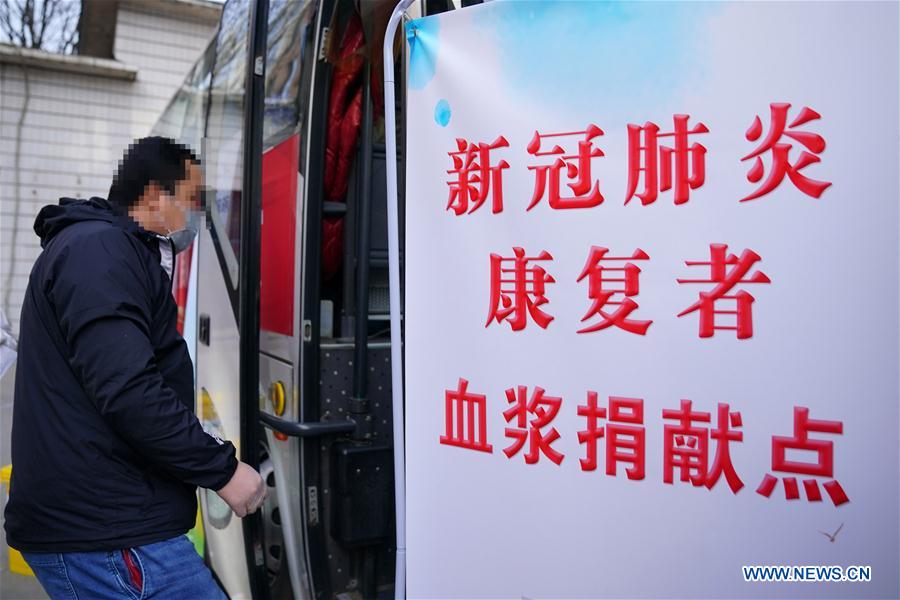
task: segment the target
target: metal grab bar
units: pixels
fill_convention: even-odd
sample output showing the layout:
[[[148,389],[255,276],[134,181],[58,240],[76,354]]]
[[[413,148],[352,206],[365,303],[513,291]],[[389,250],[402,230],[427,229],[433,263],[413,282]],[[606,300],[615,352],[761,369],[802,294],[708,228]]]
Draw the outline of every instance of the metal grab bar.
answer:
[[[260,412],[259,417],[263,425],[273,430],[289,436],[304,438],[350,433],[355,430],[356,424],[352,421],[315,422],[311,423],[297,422],[286,420],[265,412]]]

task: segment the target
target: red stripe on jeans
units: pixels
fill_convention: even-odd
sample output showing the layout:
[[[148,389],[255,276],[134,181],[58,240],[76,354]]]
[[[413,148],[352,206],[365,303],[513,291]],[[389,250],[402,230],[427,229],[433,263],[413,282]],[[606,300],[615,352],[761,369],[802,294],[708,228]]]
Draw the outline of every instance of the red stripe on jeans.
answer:
[[[128,549],[123,549],[122,551],[123,558],[126,564],[132,584],[139,590],[142,590],[142,575],[140,570],[134,562],[130,552]]]

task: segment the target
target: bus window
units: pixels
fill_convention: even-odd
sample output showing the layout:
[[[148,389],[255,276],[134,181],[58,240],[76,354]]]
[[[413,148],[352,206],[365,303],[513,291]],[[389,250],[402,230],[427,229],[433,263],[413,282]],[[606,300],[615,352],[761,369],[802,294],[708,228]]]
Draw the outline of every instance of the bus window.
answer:
[[[294,332],[295,278],[298,200],[301,183],[299,177],[300,122],[301,108],[298,96],[304,79],[310,78],[310,62],[313,52],[312,25],[315,14],[315,3],[292,0],[273,0],[269,6],[267,41],[267,55],[263,128],[261,242],[260,247],[260,326],[262,331],[289,336]],[[283,354],[267,344],[265,334],[260,343],[270,353]]]
[[[284,0],[271,0],[268,17],[267,52],[265,95],[265,110],[263,128],[263,148],[268,149],[282,141],[296,129],[302,109],[297,101],[305,68],[304,62],[311,51],[313,21],[315,14],[315,5],[312,1]],[[310,78],[307,71],[305,78]]]
[[[199,60],[195,64],[153,128],[150,134],[172,138],[186,145],[197,154],[201,151],[201,141],[204,132],[206,108],[216,41],[212,40]]]
[[[240,227],[243,162],[243,130],[245,86],[251,4],[243,0],[228,0],[223,9],[221,23],[216,42],[216,57],[212,75],[207,135],[207,185],[211,192],[209,211],[213,234],[219,253],[234,288],[238,287],[238,259],[240,251]]]

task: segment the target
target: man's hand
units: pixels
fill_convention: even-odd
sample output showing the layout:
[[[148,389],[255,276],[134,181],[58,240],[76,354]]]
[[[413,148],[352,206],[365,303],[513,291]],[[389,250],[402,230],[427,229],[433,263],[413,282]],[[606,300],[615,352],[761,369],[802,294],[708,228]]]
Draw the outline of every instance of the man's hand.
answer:
[[[248,464],[239,461],[237,469],[228,483],[216,493],[228,504],[237,516],[241,518],[256,511],[267,496],[267,487],[258,472]]]

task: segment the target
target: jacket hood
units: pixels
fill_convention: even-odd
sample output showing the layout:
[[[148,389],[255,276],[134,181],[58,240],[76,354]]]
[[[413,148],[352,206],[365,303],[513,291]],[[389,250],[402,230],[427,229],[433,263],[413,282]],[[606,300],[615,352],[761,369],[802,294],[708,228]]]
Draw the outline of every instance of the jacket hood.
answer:
[[[34,231],[41,239],[41,246],[45,247],[54,236],[70,225],[83,221],[96,220],[114,223],[127,229],[140,229],[130,218],[117,215],[113,210],[112,204],[106,199],[94,196],[87,200],[64,197],[60,198],[58,205],[46,205],[39,211],[34,224]]]

